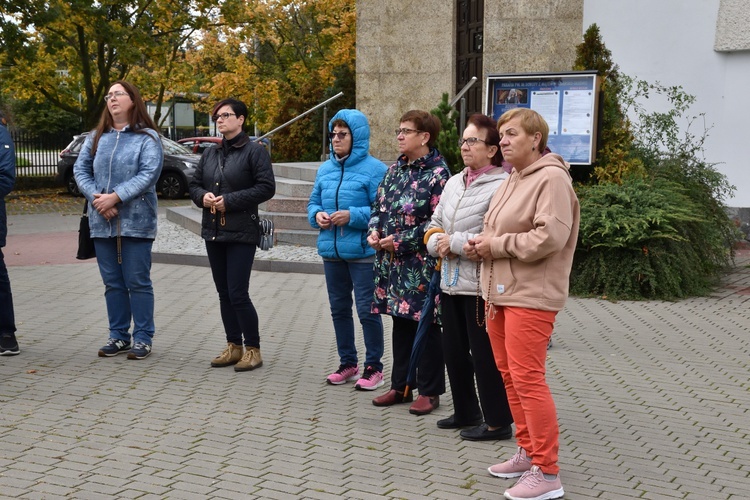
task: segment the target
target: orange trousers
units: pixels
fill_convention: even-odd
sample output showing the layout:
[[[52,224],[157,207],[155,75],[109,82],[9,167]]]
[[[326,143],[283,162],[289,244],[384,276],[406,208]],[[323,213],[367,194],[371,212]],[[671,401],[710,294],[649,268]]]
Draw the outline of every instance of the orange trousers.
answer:
[[[557,312],[515,307],[506,307],[491,305],[486,324],[496,364],[502,375],[516,429],[516,438],[518,446],[524,449],[538,467],[546,474],[558,474],[559,430],[555,405],[545,377],[547,346],[552,333]]]

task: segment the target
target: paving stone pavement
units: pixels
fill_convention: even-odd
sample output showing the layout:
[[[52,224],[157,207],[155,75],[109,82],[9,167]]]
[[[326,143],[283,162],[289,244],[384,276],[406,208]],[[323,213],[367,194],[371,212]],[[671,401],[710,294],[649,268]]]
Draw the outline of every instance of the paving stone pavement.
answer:
[[[69,264],[18,264],[10,267],[22,354],[0,358],[0,498],[149,498],[499,499],[513,481],[491,477],[485,469],[515,451],[513,441],[486,443],[462,441],[455,431],[437,429],[434,422],[452,413],[449,392],[432,416],[411,416],[406,405],[380,409],[370,404],[373,393],[354,391],[352,385],[328,386],[323,379],[338,361],[322,275],[253,271],[250,294],[260,313],[263,368],[238,374],[230,368],[211,368],[208,361],[224,348],[217,299],[208,267],[156,263],[153,267],[157,328],[153,355],[141,361],[96,356],[107,335],[102,283],[94,260]],[[750,498],[750,253],[742,251],[735,270],[712,296],[673,302],[637,302],[571,298],[558,318],[548,361],[548,378],[557,405],[561,432],[560,466],[567,499],[671,498],[733,499]],[[5,254],[21,251],[12,234]],[[389,374],[391,357],[387,332],[385,363]],[[360,354],[365,351],[360,337],[357,342]]]

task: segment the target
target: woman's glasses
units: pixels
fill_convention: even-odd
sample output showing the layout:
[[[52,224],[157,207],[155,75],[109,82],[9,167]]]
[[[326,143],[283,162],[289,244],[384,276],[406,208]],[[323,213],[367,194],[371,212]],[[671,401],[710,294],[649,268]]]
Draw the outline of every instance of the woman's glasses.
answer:
[[[212,120],[215,122],[219,121],[219,119],[225,120],[229,118],[229,116],[236,116],[236,114],[235,113],[231,113],[225,112],[226,113],[217,114],[212,116]]]
[[[423,131],[415,129],[405,128],[396,128],[395,131],[396,136],[401,135],[408,135],[412,133],[422,133]]]
[[[478,142],[482,142],[486,144],[486,141],[478,138],[476,137],[471,137],[467,138],[459,138],[457,142],[460,149],[463,145],[465,143],[470,147],[475,146]]]
[[[107,102],[112,99],[118,100],[121,96],[122,97],[130,95],[126,92],[122,91],[115,91],[115,92],[108,94],[104,96],[104,100]]]
[[[329,139],[332,140],[336,137],[340,140],[344,140],[349,133],[347,132],[330,132],[328,135]]]

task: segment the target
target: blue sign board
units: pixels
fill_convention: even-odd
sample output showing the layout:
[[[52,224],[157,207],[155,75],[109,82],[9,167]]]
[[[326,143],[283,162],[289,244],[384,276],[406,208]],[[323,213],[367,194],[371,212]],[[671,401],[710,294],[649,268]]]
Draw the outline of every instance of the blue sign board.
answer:
[[[487,81],[487,114],[497,120],[504,112],[517,107],[529,108],[538,112],[546,121],[550,128],[548,145],[552,151],[561,155],[569,164],[590,165],[595,160],[599,82],[595,72],[572,72],[557,74],[533,74],[489,75]]]

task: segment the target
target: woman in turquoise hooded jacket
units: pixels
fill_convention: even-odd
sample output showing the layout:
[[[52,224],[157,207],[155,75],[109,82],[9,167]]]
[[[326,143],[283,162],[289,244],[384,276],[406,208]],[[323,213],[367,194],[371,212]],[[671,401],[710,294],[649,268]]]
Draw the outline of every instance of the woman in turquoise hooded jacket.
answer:
[[[320,230],[317,243],[318,252],[323,259],[331,312],[340,360],[340,367],[326,378],[330,385],[339,385],[356,380],[355,388],[361,390],[373,390],[383,385],[383,367],[381,359],[384,348],[382,320],[379,315],[371,312],[371,304],[374,291],[373,268],[375,251],[367,244],[367,233],[372,204],[379,184],[387,169],[386,165],[369,155],[370,128],[366,116],[357,110],[342,109],[329,121],[330,158],[319,167],[308,205],[308,220],[312,227]],[[363,329],[366,354],[363,372],[360,376],[354,336],[353,305],[352,292],[356,301],[357,313]]]

